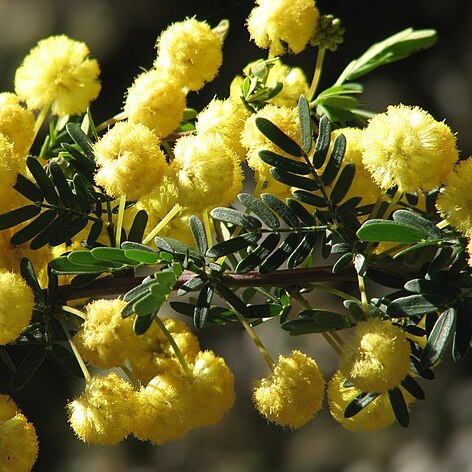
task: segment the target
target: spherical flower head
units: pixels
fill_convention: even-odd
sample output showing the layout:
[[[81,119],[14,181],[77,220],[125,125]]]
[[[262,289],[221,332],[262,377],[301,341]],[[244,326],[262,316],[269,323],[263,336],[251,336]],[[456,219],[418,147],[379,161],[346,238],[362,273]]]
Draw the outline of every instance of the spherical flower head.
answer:
[[[329,409],[331,414],[335,420],[348,430],[353,431],[375,431],[389,426],[395,422],[395,418],[389,398],[388,393],[379,394],[371,403],[355,415],[349,418],[345,418],[344,413],[348,405],[359,395],[364,392],[349,383],[341,372],[337,371],[328,384],[327,394]],[[400,387],[407,405],[410,405],[415,399]]]
[[[316,413],[320,410],[324,395],[325,381],[316,361],[297,350],[286,356],[280,355],[271,375],[257,382],[253,392],[253,399],[256,409],[266,418],[270,421],[281,426],[287,426],[293,429],[301,427],[313,418]]]
[[[34,306],[34,296],[31,289],[20,275],[1,269],[0,272],[0,345],[6,344],[17,339],[20,334],[30,323]]]
[[[135,420],[132,426],[133,435],[142,440],[148,440],[157,445],[184,437],[191,428],[188,412],[194,400],[189,394],[188,381],[181,373],[180,366],[175,365],[174,369],[170,369],[165,373],[159,375],[152,379],[145,388],[141,388],[137,395],[135,414]]]
[[[259,156],[259,152],[263,150],[268,150],[293,159],[293,156],[290,156],[279,148],[274,144],[260,132],[256,125],[256,118],[261,117],[269,120],[296,142],[300,145],[299,119],[297,109],[288,107],[278,107],[274,105],[268,105],[246,119],[243,130],[241,134],[241,143],[247,150],[247,163],[255,172],[256,178],[264,180],[263,190],[278,196],[290,196],[289,189],[286,185],[274,179],[270,173],[270,166],[263,161]]]
[[[449,175],[445,182],[445,187],[439,195],[437,199],[436,205],[442,217],[446,219],[454,228],[465,235],[472,231],[472,194],[471,190],[472,182],[472,156],[467,159],[460,161],[453,171]]]
[[[134,334],[132,328],[132,318],[122,319],[121,312],[126,304],[125,300],[115,299],[100,299],[87,304],[85,308],[86,309],[85,320],[80,331],[75,335],[73,339],[82,355],[86,360],[96,367],[105,368],[117,367],[124,363],[128,354],[128,343]]]
[[[160,142],[156,135],[144,125],[128,122],[119,122],[104,135],[93,147],[97,164],[99,168],[95,176],[95,182],[104,187],[108,194],[114,197],[126,194],[129,199],[136,200],[159,186],[166,166],[165,156],[160,149]]]
[[[189,414],[191,417],[190,421],[194,427],[198,427],[213,426],[220,422],[224,415],[233,405],[235,400],[234,383],[234,377],[231,371],[225,362],[223,358],[216,356],[213,351],[202,351],[196,356],[192,371],[193,373],[193,378],[190,382],[190,393],[192,400],[191,412]]]
[[[399,327],[394,325],[389,321],[384,321],[374,318],[367,321],[359,322],[355,327],[352,339],[344,345],[340,362],[339,369],[355,386],[363,392],[369,392],[384,393],[399,385],[408,373],[410,366],[410,360],[411,348],[404,331]]]
[[[181,86],[193,91],[200,90],[206,82],[210,82],[215,78],[222,63],[222,43],[221,38],[205,21],[199,21],[194,18],[189,18],[184,21],[175,23],[170,26],[161,34],[156,43],[158,53],[155,63],[156,69],[163,69],[177,81]]]
[[[164,71],[153,69],[139,75],[135,80],[132,86],[128,89],[125,101],[124,110],[127,117],[130,122],[143,124],[153,131],[156,135],[162,138],[166,137],[178,127],[182,120],[186,103],[186,97],[181,85],[172,75]]]
[[[34,426],[31,424],[23,414],[19,413],[5,421],[0,421],[0,472],[29,472],[32,468],[36,460],[38,453],[38,442]]]
[[[19,101],[18,97],[14,94],[6,93],[0,93],[0,132],[8,138],[13,145],[15,153],[22,157],[26,156],[33,142],[34,136],[34,123],[35,119],[32,111],[21,106],[18,102],[15,104],[15,99]]]
[[[32,49],[16,72],[15,79],[15,91],[20,98],[27,103],[28,109],[37,110],[50,106],[52,113],[60,116],[81,114],[86,111],[92,101],[97,98],[101,87],[98,77],[100,72],[98,61],[89,58],[89,49],[84,43],[71,39],[64,35],[50,37],[39,41],[36,47]]]
[[[136,394],[131,385],[113,372],[105,376],[97,376],[92,378],[81,395],[67,405],[70,425],[80,440],[91,444],[104,445],[117,444],[130,433],[132,424],[134,422]]]
[[[222,138],[224,144],[238,155],[241,160],[245,159],[246,149],[241,145],[239,137],[244,125],[246,119],[249,115],[249,111],[244,107],[236,105],[232,99],[220,100],[214,98],[203,111],[199,113],[198,118],[195,124],[196,130],[199,135],[211,134],[215,133]]]
[[[400,105],[388,107],[387,112],[379,114],[372,118],[363,133],[362,140],[362,145],[364,149],[363,160],[364,165],[372,175],[373,180],[382,188],[386,189],[396,186],[402,192],[429,191],[441,185],[446,179],[458,158],[455,136],[445,123],[436,121],[430,114],[418,107]]]
[[[227,205],[233,201],[242,188],[243,175],[239,158],[223,141],[217,134],[206,134],[200,135],[182,136],[177,142],[174,148],[175,158],[171,165],[172,169],[176,176],[179,193],[179,203],[183,206],[197,212],[209,208]]]
[[[9,395],[4,394],[0,394],[0,423],[12,418],[18,413],[20,413],[19,408]]]
[[[247,26],[251,37],[259,48],[268,49],[271,57],[282,55],[287,52],[299,53],[304,50],[310,40],[316,33],[319,17],[319,12],[313,0],[256,0],[257,5],[251,12],[247,20]]]

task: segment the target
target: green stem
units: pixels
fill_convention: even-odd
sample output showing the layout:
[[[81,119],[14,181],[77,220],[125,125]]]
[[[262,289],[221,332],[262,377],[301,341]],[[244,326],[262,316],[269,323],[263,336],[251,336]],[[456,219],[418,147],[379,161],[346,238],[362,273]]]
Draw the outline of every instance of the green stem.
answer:
[[[160,222],[159,222],[143,240],[143,244],[147,244],[163,229],[182,208],[180,204],[176,203]]]
[[[34,131],[33,136],[34,136],[33,140],[35,139],[40,130],[42,125],[48,114],[51,106],[51,103],[49,103],[44,106],[43,107],[40,112],[36,118],[34,127]]]
[[[368,300],[365,285],[364,277],[360,275],[358,275],[358,284],[361,300],[362,307],[366,318],[368,318]]]
[[[139,390],[141,386],[141,385],[140,381],[136,378],[132,372],[127,366],[123,365],[119,367],[121,368],[121,370],[125,373],[129,380],[135,390]]]
[[[331,287],[322,285],[320,284],[312,284],[313,288],[323,292],[330,293],[346,300],[358,301],[359,300],[355,297],[347,293]]]
[[[121,242],[121,233],[122,231],[124,214],[126,202],[126,194],[122,194],[120,197],[119,204],[118,216],[117,218],[115,242],[115,247],[120,248]]]
[[[322,71],[326,48],[320,47],[318,51],[314,72],[312,80],[308,94],[308,101],[313,100],[318,86]]]
[[[203,223],[207,240],[208,244],[209,247],[213,246],[213,240],[211,228],[211,225],[209,217],[208,210],[204,209],[206,210],[203,210],[201,214],[202,214]]]
[[[77,316],[83,320],[85,319],[85,315],[84,314],[81,310],[75,309],[77,308],[66,306],[68,305],[63,305],[62,307],[61,305],[61,310],[65,312],[68,312]]]
[[[446,227],[450,224],[448,220],[447,219],[443,219],[443,220],[437,223],[436,226],[439,229],[444,229]]]
[[[161,330],[166,339],[169,343],[174,352],[174,353],[178,360],[185,374],[189,379],[193,379],[193,373],[188,364],[182,352],[179,348],[175,341],[175,340],[162,321],[157,315],[154,320]]]
[[[125,120],[127,118],[126,113],[122,112],[105,121],[100,124],[96,126],[96,131],[99,132],[118,122],[119,121]]]

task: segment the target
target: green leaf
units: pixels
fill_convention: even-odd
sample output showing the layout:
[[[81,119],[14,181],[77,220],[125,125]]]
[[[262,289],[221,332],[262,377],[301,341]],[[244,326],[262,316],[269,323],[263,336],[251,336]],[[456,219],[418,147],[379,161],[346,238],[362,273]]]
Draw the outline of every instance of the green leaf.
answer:
[[[426,239],[436,240],[441,239],[442,235],[440,231],[435,224],[430,221],[417,213],[413,211],[401,209],[394,212],[392,216],[394,221],[398,222],[405,225],[409,225],[418,229],[425,235]]]
[[[148,219],[148,213],[144,210],[139,210],[134,217],[133,222],[129,231],[128,237],[127,239],[132,242],[141,242],[147,225]]]
[[[205,228],[203,224],[199,218],[195,215],[191,215],[189,219],[189,224],[193,237],[193,238],[200,253],[205,254],[208,249],[208,241],[206,235]]]
[[[76,199],[66,179],[62,170],[58,164],[54,162],[49,162],[49,167],[53,181],[56,187],[62,202],[64,206],[71,209],[77,209]]]
[[[290,256],[287,261],[287,268],[294,268],[300,265],[306,259],[313,249],[316,243],[318,234],[315,232],[307,233],[299,244]]]
[[[409,317],[414,316],[420,316],[429,313],[433,313],[439,311],[445,300],[441,297],[433,295],[429,295],[425,296],[421,294],[416,294],[399,298],[390,303],[387,309],[387,314],[393,317],[401,317],[405,316]]]
[[[208,284],[203,286],[202,290],[200,291],[194,311],[194,324],[197,329],[202,329],[207,319],[208,314],[211,303],[213,297],[214,291],[211,285]]]
[[[13,374],[10,380],[10,386],[13,391],[21,390],[31,379],[35,373],[41,366],[47,356],[47,352],[43,344],[38,344],[33,347],[23,359]]]
[[[318,208],[325,208],[328,206],[328,202],[322,197],[302,190],[296,190],[292,192],[294,197],[302,202]]]
[[[299,175],[307,175],[311,173],[311,169],[309,165],[302,161],[298,161],[288,158],[269,150],[263,150],[258,153],[260,158],[267,164],[269,165],[288,172]]]
[[[126,251],[122,249],[113,247],[97,247],[90,250],[92,256],[100,261],[115,262],[119,264],[128,265],[138,265],[137,261],[128,258],[125,253]]]
[[[454,361],[458,362],[464,359],[470,350],[472,338],[472,301],[470,298],[466,298],[457,306],[457,314],[456,327],[454,335],[452,352]]]
[[[0,230],[4,230],[17,225],[26,221],[32,218],[37,215],[41,212],[41,207],[34,205],[28,205],[23,207],[15,209],[1,215],[0,216]]]
[[[299,221],[296,214],[289,208],[286,204],[276,197],[272,195],[264,192],[261,196],[261,200],[273,211],[281,218],[288,227],[294,227],[298,225]]]
[[[79,147],[85,155],[89,160],[94,161],[94,157],[92,148],[92,144],[88,136],[84,133],[79,125],[75,123],[68,123],[66,126],[66,130],[72,139]]]
[[[405,283],[404,288],[410,292],[421,294],[430,295],[439,295],[447,299],[453,299],[456,297],[460,296],[462,292],[460,288],[453,284],[448,282],[423,279],[412,279]]]
[[[185,243],[175,239],[166,237],[156,237],[155,240],[156,245],[160,250],[168,252],[175,255],[178,254],[191,257],[198,260],[202,258],[202,254],[198,252],[193,248]]]
[[[344,299],[343,304],[356,321],[361,321],[365,320],[365,315],[362,303],[356,300],[345,300]]]
[[[335,139],[333,144],[333,148],[328,161],[322,175],[322,180],[325,185],[329,185],[333,182],[337,175],[339,171],[346,149],[346,140],[343,134],[339,134]]]
[[[307,210],[300,202],[292,198],[287,198],[286,201],[288,206],[304,224],[308,226],[312,226],[316,225],[316,220],[312,213]]]
[[[198,290],[200,288],[204,285],[207,279],[206,275],[200,274],[199,274],[186,281],[177,291],[177,295],[180,296],[184,295],[192,291]]]
[[[347,316],[326,310],[314,309],[307,309],[298,314],[298,319],[287,321],[281,325],[282,329],[289,331],[290,335],[299,335],[311,333],[318,333],[338,330],[348,328],[352,326],[351,320]]]
[[[92,210],[89,196],[84,180],[81,175],[75,174],[73,178],[73,184],[77,202],[79,208],[81,212],[88,215]]]
[[[316,170],[322,167],[326,159],[329,148],[330,142],[331,131],[332,129],[329,120],[326,116],[322,116],[319,123],[319,133],[318,137],[316,141],[315,149],[313,157],[313,164]]]
[[[300,243],[303,236],[300,234],[295,232],[289,234],[276,250],[261,264],[259,269],[260,273],[268,273],[273,271],[280,267],[290,256]]]
[[[157,314],[153,312],[143,316],[139,316],[135,317],[133,327],[133,329],[136,335],[143,335],[150,327],[156,315]]]
[[[294,141],[275,125],[267,119],[262,117],[256,117],[255,123],[258,129],[273,143],[285,152],[292,156],[299,157],[303,156],[303,152],[299,145]]]
[[[262,234],[260,233],[247,233],[242,235],[216,244],[209,248],[206,254],[207,257],[218,258],[233,253],[250,246],[257,242],[261,238]]]
[[[281,237],[280,233],[270,233],[256,248],[239,262],[236,267],[235,272],[241,274],[246,273],[254,269],[262,263],[268,256],[277,246],[279,242]]]
[[[262,227],[261,221],[254,217],[233,209],[224,207],[219,207],[211,210],[210,214],[214,219],[240,226],[249,230],[256,230]]]
[[[62,365],[69,373],[78,378],[84,378],[83,373],[79,365],[75,356],[71,351],[60,344],[56,343],[51,343],[51,351],[53,355]]]
[[[87,215],[77,216],[70,214],[65,214],[63,218],[61,218],[62,215],[59,216],[55,222],[53,222],[53,225],[57,225],[58,230],[49,240],[49,244],[52,246],[56,246],[68,241],[83,230],[88,224],[88,219]],[[58,226],[62,223],[62,227]]]
[[[307,99],[304,95],[300,95],[298,102],[298,111],[300,124],[300,128],[301,146],[302,150],[305,154],[309,153],[312,146],[312,140],[313,142],[312,133],[311,114],[309,104]]]
[[[31,156],[27,156],[26,161],[28,169],[31,173],[38,185],[48,203],[54,205],[58,205],[59,199],[52,181],[37,159]]]
[[[247,193],[242,193],[238,195],[238,199],[243,205],[249,209],[266,225],[271,229],[278,228],[280,224],[279,221],[271,210],[260,200],[256,198],[252,195]]]
[[[39,283],[33,266],[31,261],[27,257],[22,257],[20,261],[20,271],[21,275],[26,282],[31,288],[34,295],[35,303],[40,304],[45,302],[45,297],[42,291],[41,287]]]
[[[456,322],[456,309],[450,308],[441,313],[441,314],[434,325],[420,359],[421,365],[424,368],[431,368],[440,360],[443,355],[448,343],[453,335]]]
[[[248,316],[248,309],[246,304],[229,288],[221,284],[217,284],[216,289],[217,293],[224,299],[225,299],[230,306],[244,316]]]
[[[332,273],[335,274],[340,272],[341,271],[353,262],[353,254],[352,252],[348,252],[344,254],[333,264],[332,269]]]
[[[62,256],[55,259],[50,262],[49,266],[54,273],[59,275],[76,274],[84,274],[95,273],[99,274],[103,272],[106,272],[107,268],[102,266],[96,265],[88,265],[76,264],[68,260],[67,256]]]
[[[47,210],[39,214],[39,216],[25,226],[11,237],[10,241],[12,245],[16,246],[24,243],[35,237],[38,234],[55,219],[56,215],[56,210]]]
[[[338,203],[342,201],[345,197],[349,190],[352,184],[355,174],[356,168],[354,163],[347,163],[344,167],[331,192],[330,196],[330,200],[334,203]]]
[[[425,399],[425,394],[423,390],[419,384],[409,375],[407,375],[403,381],[401,383],[402,387],[406,389],[413,397],[419,400],[421,400]]]
[[[114,262],[102,260],[99,260],[93,256],[91,251],[87,250],[76,250],[78,251],[73,251],[66,256],[68,260],[74,264],[78,265],[91,266],[96,266],[104,270],[116,268],[121,268],[123,264]]]
[[[159,254],[145,250],[139,249],[125,249],[124,254],[127,259],[130,259],[140,263],[149,264],[155,264],[161,261]]]
[[[425,239],[425,234],[420,230],[409,225],[405,225],[391,220],[376,219],[372,219],[366,221],[357,232],[357,236],[361,241],[378,242],[394,242],[410,244],[416,243]]]
[[[156,296],[151,293],[149,293],[141,297],[133,305],[133,311],[139,316],[137,317],[148,315],[157,311],[162,305],[165,301],[165,296],[161,295]]]
[[[103,222],[100,218],[100,220],[95,220],[92,225],[90,229],[89,233],[86,239],[87,244],[91,246],[95,243],[100,236],[103,228]]]
[[[270,173],[276,180],[285,184],[289,186],[310,191],[314,191],[319,189],[319,186],[317,182],[311,178],[308,178],[287,172],[279,168],[270,168]]]
[[[348,404],[344,412],[344,418],[351,418],[353,417],[369,405],[373,401],[379,396],[379,393],[361,393],[353,400]]]
[[[13,188],[28,199],[33,202],[38,202],[36,203],[42,202],[44,198],[43,194],[39,188],[32,182],[27,178],[21,174],[17,174],[17,179],[15,184]]]
[[[392,409],[397,421],[400,425],[404,427],[408,427],[409,423],[409,414],[407,406],[405,400],[401,391],[397,386],[388,392],[390,402]]]

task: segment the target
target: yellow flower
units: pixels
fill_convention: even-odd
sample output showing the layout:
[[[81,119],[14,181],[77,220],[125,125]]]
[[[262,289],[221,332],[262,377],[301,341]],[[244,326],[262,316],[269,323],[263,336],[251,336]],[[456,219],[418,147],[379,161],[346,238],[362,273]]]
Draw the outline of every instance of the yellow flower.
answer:
[[[13,145],[15,153],[22,157],[26,156],[33,142],[34,136],[34,116],[31,110],[23,108],[19,103],[19,99],[15,94],[7,93],[0,93],[0,132],[8,138]]]
[[[210,207],[225,206],[232,202],[241,190],[243,175],[239,158],[231,149],[227,147],[219,136],[212,134],[182,136],[177,142],[174,148],[175,158],[171,165],[172,169],[176,176],[179,193],[179,203],[183,206],[189,208],[193,211],[201,211]]]
[[[38,453],[38,442],[34,426],[30,423],[24,415],[20,413],[16,413],[10,418],[0,422],[0,472],[29,472],[32,468],[36,460]]]
[[[112,445],[118,443],[130,433],[135,416],[136,393],[130,384],[113,373],[106,376],[97,376],[92,378],[81,395],[67,405],[70,425],[78,437],[82,441],[92,444]]]
[[[148,440],[155,444],[161,444],[184,437],[191,428],[188,411],[194,401],[188,393],[188,380],[181,374],[180,366],[175,365],[174,369],[153,378],[146,387],[137,392],[137,397],[134,420],[132,426],[133,435],[142,440]]]
[[[395,416],[393,412],[389,398],[388,393],[379,394],[371,403],[355,415],[349,418],[345,418],[344,414],[346,407],[363,391],[353,386],[346,386],[346,379],[340,371],[337,371],[328,384],[327,394],[329,409],[332,416],[337,421],[346,429],[352,431],[375,431],[389,426],[395,422]],[[410,405],[415,399],[402,388],[400,387],[407,405]]]
[[[14,341],[28,325],[31,321],[34,304],[34,299],[33,292],[20,275],[6,271],[5,269],[0,269],[0,345]]]
[[[458,157],[458,152],[456,148],[456,138],[450,129],[445,123],[436,121],[430,114],[418,107],[400,105],[388,107],[387,112],[379,114],[372,118],[362,135],[363,159],[364,166],[369,170],[374,180],[381,188],[386,189],[396,186],[402,192],[429,191],[441,185],[446,179]]]
[[[165,169],[167,165],[164,155],[160,149],[160,142],[156,135],[144,125],[130,122],[119,122],[104,135],[93,147],[97,164],[99,168],[95,176],[95,182],[104,187],[108,194],[115,197],[126,194],[128,199],[136,200],[159,186]]]
[[[0,132],[0,209],[2,213],[10,210],[11,200],[11,195],[17,192],[12,190],[16,181],[17,175],[20,169],[20,157],[15,151],[14,145],[4,134]]]
[[[18,413],[20,413],[19,408],[10,396],[5,394],[0,394],[0,423],[12,418]]]
[[[206,82],[213,81],[222,63],[222,42],[220,37],[205,21],[199,21],[194,18],[189,18],[184,21],[175,23],[170,26],[161,34],[156,43],[158,53],[155,63],[156,69],[163,69],[178,82],[181,86],[193,91],[200,90]]]
[[[472,231],[468,233],[468,238],[467,251],[469,256],[468,261],[469,266],[472,267]]]
[[[399,327],[394,325],[389,321],[385,321],[375,318],[370,320],[358,323],[355,328],[352,339],[343,346],[343,353],[340,359],[339,369],[345,377],[349,379],[355,386],[363,392],[369,392],[384,393],[398,385],[405,378],[409,371],[411,348],[404,331]]]
[[[241,160],[245,159],[246,149],[241,145],[239,137],[246,119],[249,115],[248,110],[241,106],[237,106],[233,100],[229,99],[223,100],[219,100],[215,98],[209,104],[203,111],[199,113],[195,126],[196,130],[199,135],[212,134],[216,134],[222,138],[224,144],[238,155]]]
[[[460,161],[453,171],[449,175],[445,182],[445,187],[439,195],[437,199],[436,205],[442,217],[447,219],[450,224],[459,231],[464,234],[470,233],[472,229],[472,156],[467,159]]]
[[[198,353],[193,364],[193,378],[190,384],[190,396],[192,400],[190,416],[190,420],[193,427],[199,427],[212,426],[220,422],[225,413],[233,406],[235,400],[234,383],[234,376],[222,357],[217,357],[213,351],[204,351]]]
[[[28,108],[38,110],[51,105],[51,112],[59,116],[80,114],[85,111],[93,100],[97,98],[101,87],[98,77],[100,71],[97,60],[89,58],[89,49],[84,43],[73,40],[64,35],[50,37],[42,40],[32,49],[16,72],[15,79],[15,91],[19,97],[27,103]]]
[[[316,413],[320,410],[324,395],[325,381],[316,361],[295,349],[289,356],[280,356],[274,367],[273,373],[259,381],[254,388],[253,398],[256,409],[270,421],[282,426],[288,426],[293,429],[301,427],[313,418]]]
[[[314,0],[256,0],[257,5],[251,12],[247,20],[248,31],[258,47],[268,49],[271,57],[282,55],[288,51],[297,54],[304,50],[311,38],[315,35],[318,25],[319,13]]]
[[[164,138],[177,128],[182,120],[186,103],[186,97],[181,85],[172,75],[159,70],[150,70],[139,75],[135,80],[132,86],[128,89],[125,101],[124,110],[127,117],[130,122],[143,124],[156,133],[157,136]]]

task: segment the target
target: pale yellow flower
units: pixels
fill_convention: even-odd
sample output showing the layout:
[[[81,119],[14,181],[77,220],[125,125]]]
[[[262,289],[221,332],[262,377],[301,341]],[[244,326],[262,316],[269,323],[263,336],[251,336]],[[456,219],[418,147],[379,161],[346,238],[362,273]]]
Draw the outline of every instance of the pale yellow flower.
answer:
[[[51,105],[51,112],[59,116],[66,115],[76,115],[85,112],[93,100],[97,98],[101,87],[98,77],[100,72],[98,62],[94,59],[89,59],[89,48],[82,42],[73,40],[64,35],[50,37],[39,41],[36,47],[32,49],[16,72],[15,79],[15,91],[19,97],[27,103],[28,109],[38,110]]]

